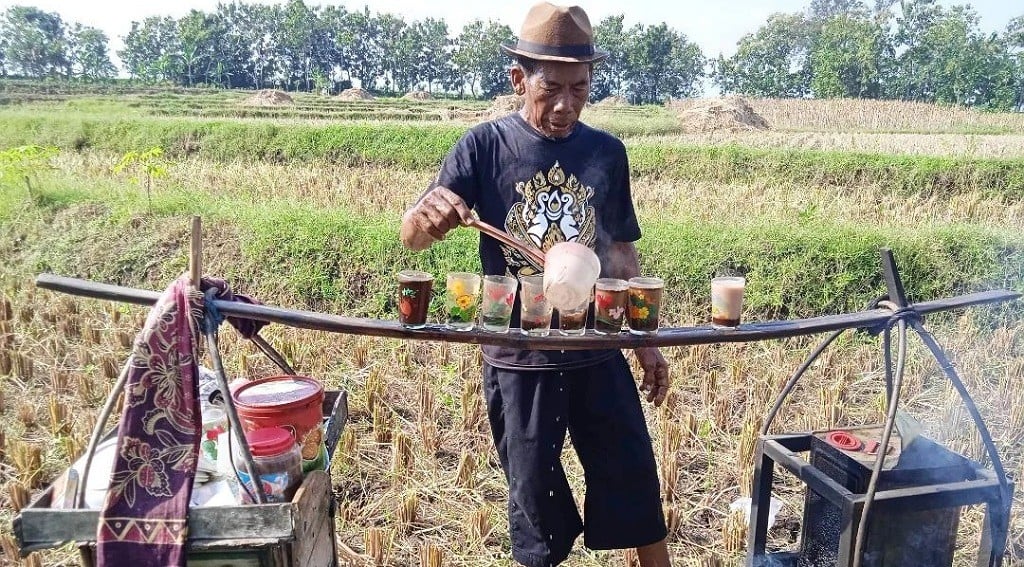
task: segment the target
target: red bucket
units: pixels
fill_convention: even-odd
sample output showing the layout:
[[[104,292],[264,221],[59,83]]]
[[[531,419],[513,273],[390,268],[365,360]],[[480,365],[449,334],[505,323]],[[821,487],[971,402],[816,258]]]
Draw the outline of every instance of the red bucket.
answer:
[[[232,393],[244,431],[275,427],[282,427],[290,431],[302,448],[303,460],[316,459],[323,441],[322,430],[324,390],[319,382],[309,377],[284,375],[259,379],[242,385]]]

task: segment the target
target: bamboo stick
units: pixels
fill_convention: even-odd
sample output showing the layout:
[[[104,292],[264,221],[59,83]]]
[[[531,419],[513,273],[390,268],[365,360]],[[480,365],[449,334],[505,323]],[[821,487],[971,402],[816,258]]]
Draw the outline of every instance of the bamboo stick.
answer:
[[[200,286],[200,280],[202,276],[202,230],[201,217],[193,215],[191,223],[190,252],[189,259],[189,272],[191,285],[198,289]]]

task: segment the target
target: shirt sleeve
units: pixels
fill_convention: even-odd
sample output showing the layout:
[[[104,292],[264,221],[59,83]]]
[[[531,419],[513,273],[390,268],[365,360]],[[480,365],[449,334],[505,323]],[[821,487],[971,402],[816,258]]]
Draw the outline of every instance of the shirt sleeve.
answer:
[[[479,196],[478,165],[478,145],[472,129],[462,136],[443,161],[435,182],[431,185],[431,189],[440,186],[446,187],[461,197],[471,209],[475,207]]]
[[[633,242],[640,239],[641,233],[634,208],[631,191],[628,157],[624,146],[621,141],[616,140],[617,144],[613,154],[618,156],[612,165],[613,173],[611,177],[612,182],[602,216],[603,225],[614,242]]]

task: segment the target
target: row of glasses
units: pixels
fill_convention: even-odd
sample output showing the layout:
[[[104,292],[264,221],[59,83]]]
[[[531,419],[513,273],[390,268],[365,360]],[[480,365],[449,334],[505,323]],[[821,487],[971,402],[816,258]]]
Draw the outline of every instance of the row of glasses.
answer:
[[[445,314],[449,328],[459,331],[470,331],[479,319],[480,327],[489,332],[505,333],[509,330],[517,288],[520,288],[520,327],[523,334],[531,336],[546,336],[550,334],[553,309],[544,294],[542,274],[520,276],[518,280],[508,276],[489,275],[482,277],[474,273],[454,272],[446,277]],[[620,333],[626,325],[633,335],[657,334],[664,281],[654,277],[636,277],[629,280],[606,278],[597,280],[593,295],[576,308],[559,310],[559,333],[568,336],[584,335],[591,299],[595,306],[595,334],[607,335]],[[407,270],[399,273],[399,295],[398,299],[400,322],[409,329],[425,327],[431,292],[432,276],[425,272]]]

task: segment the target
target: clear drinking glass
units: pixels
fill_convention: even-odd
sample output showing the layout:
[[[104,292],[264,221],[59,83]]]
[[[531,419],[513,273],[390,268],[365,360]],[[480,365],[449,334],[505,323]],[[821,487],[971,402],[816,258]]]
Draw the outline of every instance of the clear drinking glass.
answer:
[[[601,278],[596,281],[595,290],[595,333],[603,335],[617,334],[621,331],[626,318],[628,289],[630,284],[625,280],[610,278]]]
[[[734,328],[740,326],[743,300],[745,288],[745,277],[714,277],[711,282],[711,311],[712,323],[715,327],[726,328]]]
[[[584,335],[586,331],[586,322],[590,304],[589,299],[580,306],[573,309],[565,310],[559,310],[559,330],[562,335],[567,336],[577,336]]]
[[[448,326],[452,329],[459,331],[468,331],[472,329],[477,316],[480,296],[481,279],[479,275],[468,273],[456,272],[448,274],[446,289],[446,309]]]
[[[661,303],[664,286],[664,282],[661,278],[651,277],[634,277],[629,280],[628,320],[631,333],[637,335],[652,335],[657,333],[659,326],[659,319]]]
[[[520,314],[521,333],[532,336],[549,336],[552,313],[552,307],[545,297],[543,290],[543,274],[520,276],[521,289],[520,294],[521,305]]]
[[[482,305],[480,317],[481,325],[484,330],[499,333],[508,333],[518,283],[515,278],[497,275],[488,275],[483,278],[483,288]]]

